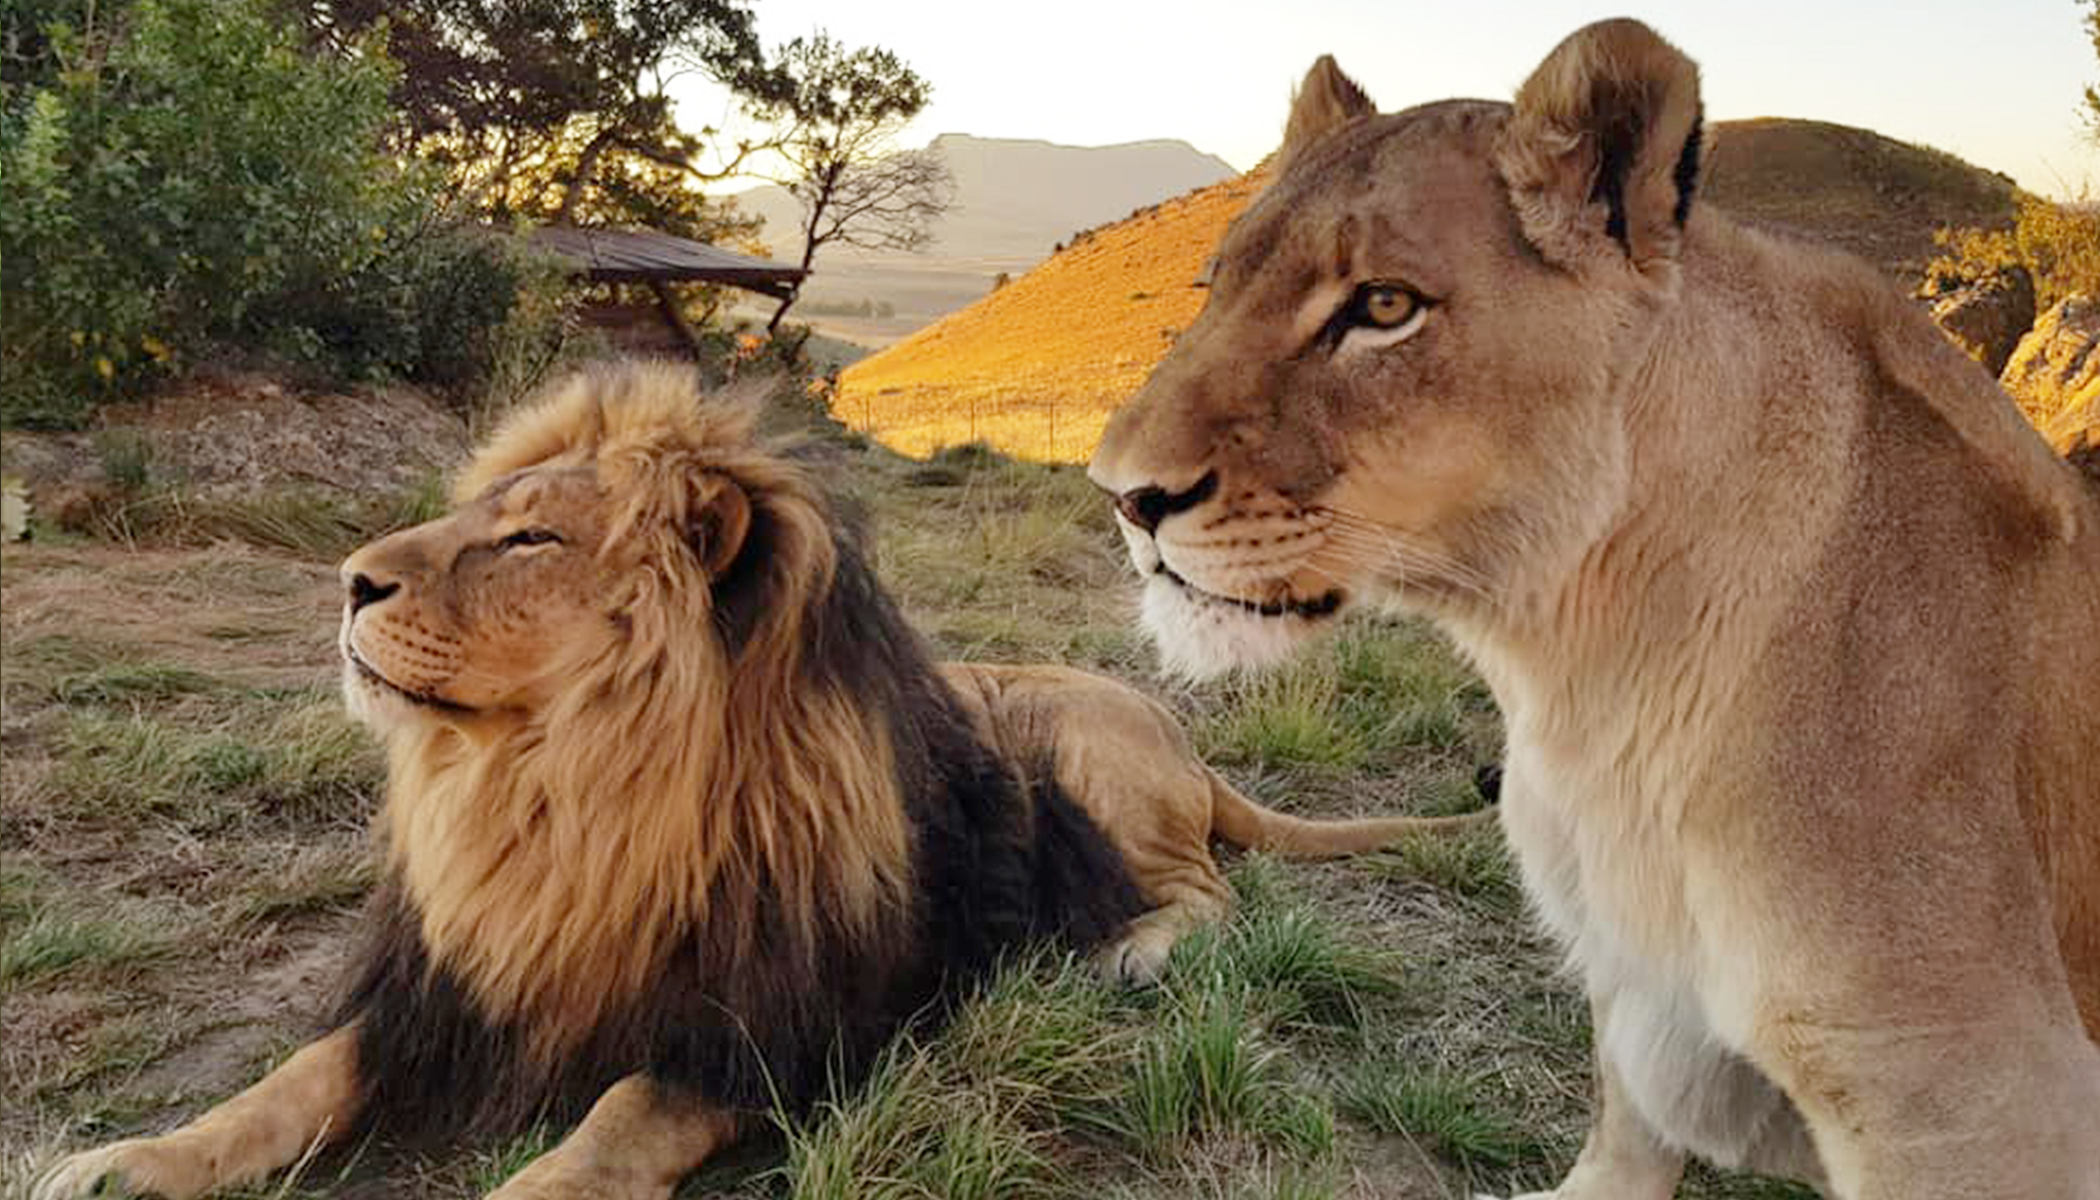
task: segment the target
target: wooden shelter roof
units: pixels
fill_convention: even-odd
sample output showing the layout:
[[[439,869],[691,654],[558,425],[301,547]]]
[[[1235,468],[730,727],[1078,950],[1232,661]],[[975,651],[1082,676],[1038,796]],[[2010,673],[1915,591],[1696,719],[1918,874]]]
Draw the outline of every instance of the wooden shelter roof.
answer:
[[[567,262],[595,282],[705,282],[733,286],[784,299],[807,275],[799,268],[651,230],[631,228],[590,228],[547,226],[531,229],[528,238],[535,247]]]

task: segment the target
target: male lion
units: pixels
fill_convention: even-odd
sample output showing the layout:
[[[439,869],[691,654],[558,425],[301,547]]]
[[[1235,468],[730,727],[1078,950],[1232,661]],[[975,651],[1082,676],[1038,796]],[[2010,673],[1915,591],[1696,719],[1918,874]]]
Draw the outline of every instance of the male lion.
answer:
[[[1189,673],[1274,658],[1358,601],[1395,601],[1432,616],[1479,666],[1508,722],[1502,818],[1535,905],[1586,984],[1596,1033],[1599,1114],[1560,1200],[1656,1200],[1671,1195],[1689,1154],[1805,1179],[1842,1198],[2100,1198],[2100,771],[2100,506],[1983,375],[1862,263],[1748,230],[1695,202],[1704,152],[1695,66],[1643,25],[1621,19],[1584,28],[1556,48],[1508,105],[1457,100],[1381,116],[1328,59],[1314,65],[1292,112],[1278,176],[1223,240],[1206,310],[1108,430],[1091,472],[1114,495],[1164,656]]]
[[[755,442],[747,409],[699,400],[687,369],[634,365],[580,376],[510,422],[459,481],[455,514],[369,544],[345,562],[344,686],[351,708],[384,737],[391,770],[382,830],[389,872],[375,903],[375,930],[330,1032],[241,1094],[174,1132],[73,1156],[44,1179],[40,1197],[69,1197],[103,1182],[179,1198],[264,1175],[318,1144],[375,1131],[419,1138],[590,1108],[575,1133],[501,1188],[501,1197],[666,1197],[679,1178],[775,1103],[801,1113],[922,1013],[937,1009],[1024,939],[1060,937],[1126,980],[1153,977],[1181,932],[1223,913],[1231,897],[1208,851],[1208,838],[1305,855],[1346,853],[1468,818],[1306,822],[1258,807],[1197,760],[1167,711],[1119,683],[1058,667],[933,666],[805,468]]]

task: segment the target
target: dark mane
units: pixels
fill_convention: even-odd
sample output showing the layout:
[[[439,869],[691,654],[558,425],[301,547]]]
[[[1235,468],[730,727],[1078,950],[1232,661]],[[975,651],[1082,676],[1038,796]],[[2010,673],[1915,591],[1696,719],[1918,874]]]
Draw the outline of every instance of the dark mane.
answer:
[[[453,969],[430,958],[405,889],[390,879],[372,900],[372,933],[336,1015],[339,1021],[360,1020],[360,1072],[368,1089],[367,1128],[397,1140],[418,1141],[462,1130],[494,1132],[538,1118],[573,1119],[612,1081],[638,1070],[734,1109],[805,1111],[838,1085],[856,1082],[878,1052],[903,1028],[938,1020],[1008,951],[1035,939],[1056,938],[1081,951],[1112,936],[1145,905],[1114,847],[1051,779],[1048,763],[1003,763],[980,741],[927,651],[868,568],[850,519],[834,523],[837,561],[832,584],[805,618],[805,671],[813,682],[840,681],[870,719],[885,722],[912,834],[912,899],[881,912],[877,936],[809,935],[771,888],[753,904],[710,906],[710,911],[755,914],[755,921],[700,920],[685,932],[648,987],[602,1020],[576,1051],[552,1062],[533,1056],[529,1028],[486,1019]],[[760,519],[738,561],[717,587],[717,635],[734,652],[770,601],[762,568],[773,531]]]

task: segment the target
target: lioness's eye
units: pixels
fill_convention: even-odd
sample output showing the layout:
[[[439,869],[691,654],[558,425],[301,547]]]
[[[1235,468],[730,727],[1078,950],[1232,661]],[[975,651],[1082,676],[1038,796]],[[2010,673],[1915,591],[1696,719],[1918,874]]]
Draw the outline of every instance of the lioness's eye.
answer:
[[[506,549],[552,543],[557,543],[562,540],[559,535],[549,530],[528,528],[516,531],[502,538],[498,544],[499,548]]]
[[[1374,283],[1360,286],[1354,298],[1352,315],[1357,323],[1380,328],[1396,328],[1406,323],[1420,306],[1419,297],[1394,284]]]

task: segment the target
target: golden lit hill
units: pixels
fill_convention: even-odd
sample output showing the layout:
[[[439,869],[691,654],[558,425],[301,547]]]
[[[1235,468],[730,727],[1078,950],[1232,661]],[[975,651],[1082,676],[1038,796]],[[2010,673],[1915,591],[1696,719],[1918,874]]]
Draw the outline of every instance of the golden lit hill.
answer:
[[[1193,321],[1207,293],[1195,284],[1227,226],[1261,185],[1258,174],[1191,192],[1086,235],[1015,281],[845,371],[836,408],[841,418],[903,452],[923,455],[940,446],[981,440],[1023,458],[1082,461],[1096,444],[1109,413],[1133,393],[1179,332]],[[2008,224],[2014,205],[2012,184],[1943,153],[1899,143],[1868,131],[1816,122],[1762,119],[1721,124],[1708,193],[1712,202],[1756,223],[1842,246],[1909,280],[1932,254],[1932,232],[1941,225]]]

